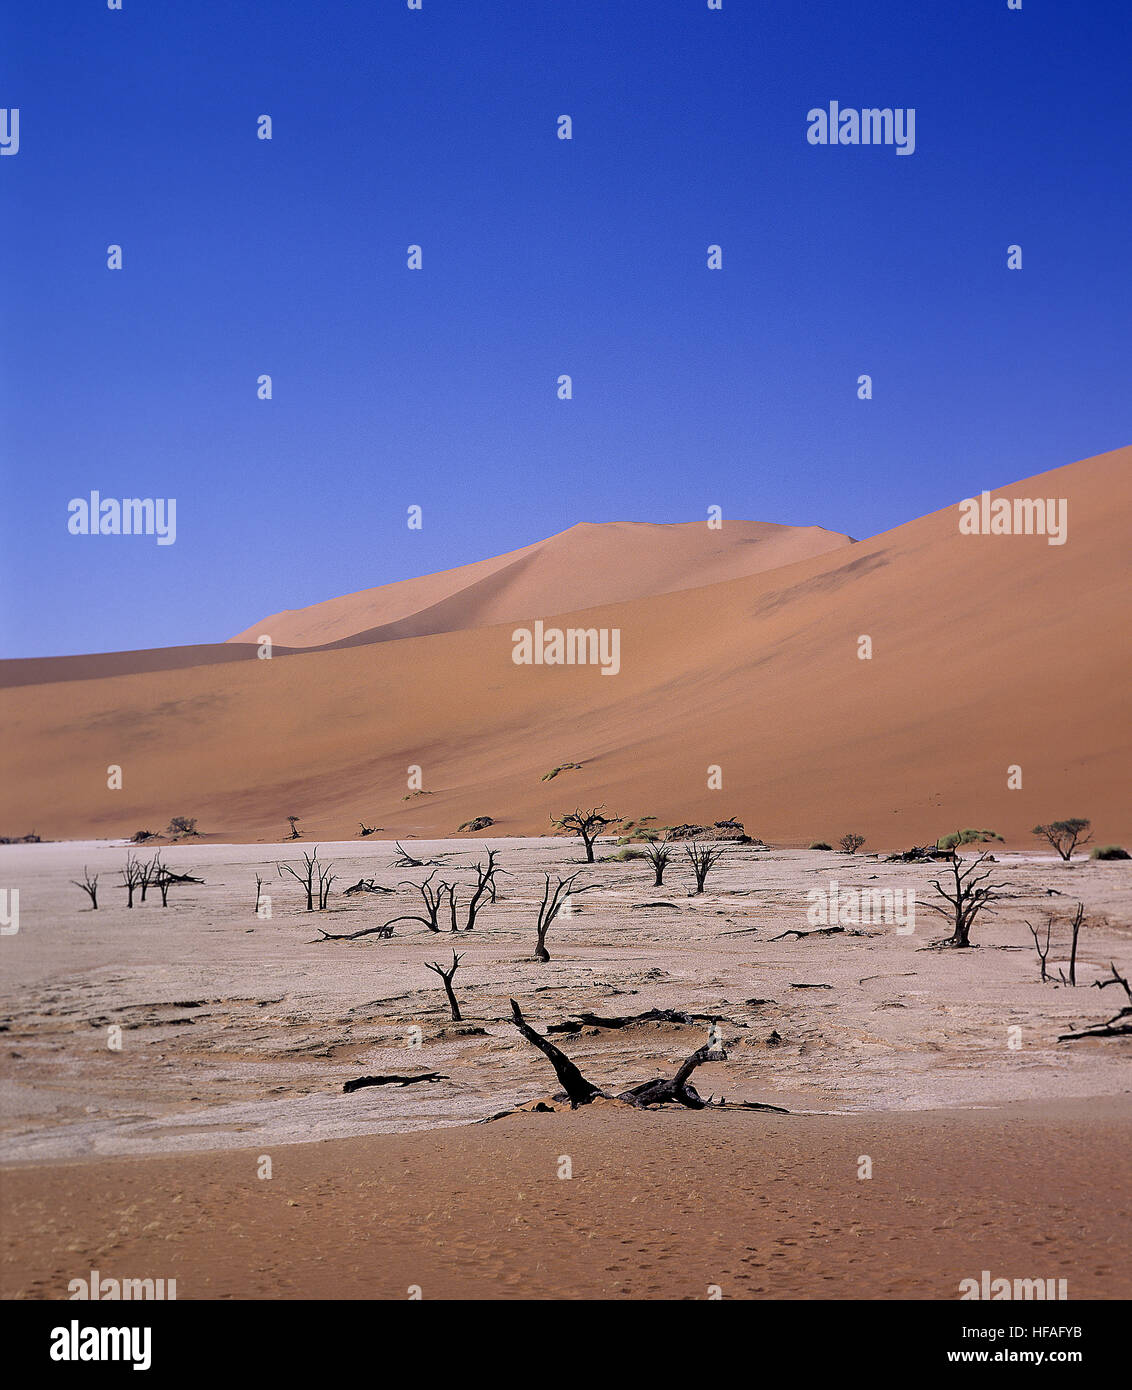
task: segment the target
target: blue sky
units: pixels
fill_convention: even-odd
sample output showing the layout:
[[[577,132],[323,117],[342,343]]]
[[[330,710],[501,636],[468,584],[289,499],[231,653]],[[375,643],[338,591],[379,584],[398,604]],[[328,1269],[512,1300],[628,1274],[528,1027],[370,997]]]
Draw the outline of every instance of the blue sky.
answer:
[[[28,656],[220,640],[270,612],[516,548],[580,521],[702,519],[711,503],[733,516],[872,534],[981,490],[1131,442],[1132,367],[1128,83],[1132,5],[993,0],[791,3],[689,0],[448,0],[274,3],[125,0],[120,14],[90,0],[9,7],[0,54],[0,106],[20,108],[20,152],[0,159],[5,267],[0,281],[1,655]],[[105,497],[176,497],[177,541],[68,535],[66,503],[95,489]],[[915,107],[917,149],[809,146],[805,113],[834,99],[844,107]],[[108,244],[123,246],[124,270],[106,269]],[[1009,244],[1023,246],[1023,271],[1005,269]],[[574,400],[557,400],[558,374],[573,376]],[[408,505],[424,508],[424,530],[407,530]],[[259,374],[272,374],[273,400],[256,399]],[[406,269],[409,244],[423,246],[423,270]],[[561,113],[573,117],[573,141],[555,138]],[[723,270],[705,268],[711,243],[723,246]],[[857,400],[859,374],[872,375],[874,399]],[[273,140],[255,138],[260,114],[272,115]]]

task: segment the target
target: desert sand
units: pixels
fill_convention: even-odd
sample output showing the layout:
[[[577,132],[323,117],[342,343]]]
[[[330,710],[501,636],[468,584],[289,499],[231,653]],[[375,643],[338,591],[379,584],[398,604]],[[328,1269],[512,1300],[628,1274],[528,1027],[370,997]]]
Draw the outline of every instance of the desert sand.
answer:
[[[272,1147],[272,1178],[258,1179],[263,1149],[0,1169],[6,1232],[0,1291],[5,1298],[66,1298],[69,1280],[90,1276],[176,1279],[178,1298],[438,1299],[957,1299],[962,1278],[1064,1279],[1069,1300],[1128,1297],[1128,1205],[1098,1198],[1098,1174],[1110,1190],[1129,1186],[1128,1097],[1118,1100],[1020,1105],[961,1111],[836,1116],[614,1114],[604,1111],[514,1117],[474,1128]],[[873,1159],[872,1179],[858,1178],[863,1154]],[[572,1160],[572,1177],[558,1178],[564,1153]]]
[[[6,1297],[56,1297],[89,1269],[179,1280],[179,1297],[405,1297],[414,1283],[429,1297],[707,1297],[713,1283],[727,1296],[956,1298],[957,1281],[991,1267],[1012,1278],[1068,1278],[1072,1297],[1120,1297],[1129,1293],[1127,1192],[1132,1108],[1127,1037],[1060,1043],[1057,1035],[1112,1015],[1122,1001],[1090,986],[1110,970],[1132,971],[1132,867],[999,852],[996,872],[1012,896],[974,929],[978,950],[925,950],[945,930],[925,905],[941,866],[889,864],[871,856],[730,846],[699,897],[679,855],[659,891],[640,861],[584,863],[577,839],[491,840],[506,876],[472,932],[432,934],[417,922],[398,923],[391,939],[321,940],[415,911],[428,868],[394,870],[390,843],[321,845],[338,878],[326,913],[305,913],[300,887],[274,871],[312,845],[168,847],[165,861],[206,880],[129,910],[114,877],[126,848],[107,844],[6,846],[0,853],[5,880],[21,884],[20,932],[4,939],[3,1187]],[[489,1118],[556,1091],[550,1065],[509,1022],[511,997],[541,1033],[583,1010],[606,1017],[668,1008],[707,1016],[687,1024],[647,1022],[552,1035],[588,1078],[613,1091],[672,1071],[718,1027],[728,1056],[695,1072],[701,1095],[777,1106],[788,1112],[593,1109]],[[853,934],[773,939],[807,924],[807,890],[839,885],[915,891],[914,932],[878,923]],[[1026,923],[1055,915],[1050,971],[1065,970],[1072,903],[1086,904],[1076,988],[1042,982]],[[543,870],[591,887],[549,932],[550,963],[531,960]],[[466,891],[484,846],[449,840],[411,845]],[[465,1018],[453,1024],[429,961],[448,961],[453,947],[464,955],[454,983]],[[342,1091],[352,1077],[440,1072],[433,1083]],[[86,867],[103,876],[97,913],[70,882]],[[397,892],[343,897],[338,890],[365,875]],[[270,921],[253,915],[257,872],[272,898]],[[272,1179],[256,1177],[261,1155],[272,1157]],[[872,1158],[874,1177],[858,1178],[860,1156]]]
[[[334,639],[347,645],[258,659],[245,641],[176,653],[176,669],[153,669],[160,656],[106,657],[1,665],[0,715],[8,734],[0,767],[0,833],[59,839],[159,830],[175,815],[193,816],[212,842],[276,841],[297,813],[309,839],[346,839],[362,819],[391,836],[448,836],[474,817],[491,816],[495,835],[546,834],[551,816],[582,802],[663,824],[740,817],[754,836],[796,847],[856,830],[876,849],[923,843],[961,825],[989,826],[1022,850],[1035,822],[1085,815],[1100,842],[1132,839],[1122,768],[1128,766],[1127,657],[1122,635],[1130,449],[1122,449],[998,489],[995,495],[1068,499],[1068,542],[1050,547],[1045,536],[961,536],[954,506],[858,544],[814,529],[757,539],[751,523],[726,522],[739,536],[711,558],[682,527],[644,528],[652,542],[617,527],[584,527],[477,568],[344,599],[280,618],[275,640]],[[621,631],[621,673],[608,679],[594,666],[516,666],[512,660],[513,614]],[[123,767],[123,789],[107,790],[106,768]],[[759,554],[778,545],[774,566],[756,573]],[[546,782],[546,773],[568,761],[582,766]],[[860,636],[872,638],[872,659],[858,659]],[[421,768],[422,794],[413,795],[409,768]],[[710,767],[721,769],[722,789],[708,789]],[[1010,767],[1022,768],[1022,787],[1008,788]]]

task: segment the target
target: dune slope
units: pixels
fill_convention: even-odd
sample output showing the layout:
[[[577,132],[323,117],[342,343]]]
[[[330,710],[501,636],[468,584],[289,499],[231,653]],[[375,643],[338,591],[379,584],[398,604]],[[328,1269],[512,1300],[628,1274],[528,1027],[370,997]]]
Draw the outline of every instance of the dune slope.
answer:
[[[1132,815],[1121,787],[1129,753],[1126,640],[1123,635],[1130,449],[1122,449],[1000,489],[995,495],[1068,498],[1068,543],[1051,547],[1043,536],[961,536],[954,507],[855,545],[709,586],[607,603],[575,618],[578,625],[621,629],[621,671],[611,678],[591,666],[515,666],[510,622],[287,656],[1,691],[0,716],[8,733],[0,783],[0,833],[64,837],[160,828],[173,814],[194,815],[215,839],[279,839],[288,814],[300,814],[309,840],[351,836],[361,818],[396,835],[449,834],[473,816],[493,816],[497,835],[546,832],[550,814],[583,801],[664,823],[740,816],[755,835],[791,844],[858,830],[874,849],[923,841],[958,825],[986,825],[1023,844],[1034,821],[1088,815],[1102,842],[1132,839]],[[124,790],[106,791],[105,767],[123,766]],[[408,768],[421,767],[425,795],[408,794]],[[544,783],[544,773],[567,761],[584,765]],[[723,790],[708,790],[710,767],[722,769]],[[872,659],[858,659],[860,636],[872,638]],[[1021,768],[1022,789],[1007,789],[1011,767]]]
[[[255,642],[263,632],[288,647],[309,648],[337,643],[422,635],[584,609],[594,605],[693,588],[764,571],[850,545],[849,537],[817,527],[794,527],[735,520],[714,531],[705,524],[581,523],[531,546],[456,569],[363,591],[304,608],[270,615],[231,639],[235,642]]]

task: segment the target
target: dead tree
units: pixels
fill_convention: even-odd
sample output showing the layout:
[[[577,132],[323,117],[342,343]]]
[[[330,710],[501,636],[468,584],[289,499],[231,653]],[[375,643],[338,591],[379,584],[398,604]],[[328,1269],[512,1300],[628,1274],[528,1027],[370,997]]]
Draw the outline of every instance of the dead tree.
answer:
[[[1123,989],[1128,1003],[1109,1019],[1076,1032],[1060,1035],[1058,1041],[1073,1040],[1089,1037],[1123,1036],[1132,1034],[1132,987],[1127,979],[1118,973],[1114,963],[1110,963],[1111,977],[1093,982],[1096,988],[1102,989],[1115,984]]]
[[[549,963],[550,957],[545,944],[548,931],[564,904],[571,894],[577,874],[571,875],[567,879],[558,878],[552,890],[549,874],[544,873],[545,885],[543,898],[539,910],[536,930],[537,934],[534,959],[542,963]],[[580,888],[578,892],[587,891]]]
[[[373,879],[363,879],[343,890],[343,895],[348,896],[362,893],[387,895],[395,893],[395,889],[387,888],[377,884]]]
[[[1079,934],[1084,920],[1084,904],[1079,901],[1074,919],[1071,925],[1072,937],[1071,953],[1069,967],[1069,985],[1076,987],[1076,964]]]
[[[134,905],[134,895],[141,881],[142,867],[132,854],[128,854],[125,869],[120,871],[124,887],[127,891],[127,907],[132,909]]]
[[[856,833],[850,833],[841,837],[839,841],[839,848],[844,852],[850,854],[855,854],[857,850],[861,848],[865,842],[865,837]]]
[[[297,867],[289,864],[276,864],[278,877],[288,874],[294,878],[306,892],[306,912],[313,912],[315,908],[316,878],[318,882],[319,910],[323,909],[322,894],[322,867],[318,859],[318,846],[313,851],[304,853],[304,871],[300,872]]]
[[[488,902],[494,905],[497,899],[496,874],[503,871],[496,864],[497,852],[485,846],[488,857],[486,865],[478,862],[475,867],[477,875],[477,883],[468,904],[465,931],[474,929],[477,912]]]
[[[1047,920],[1045,935],[1044,949],[1038,932],[1027,919],[1026,924],[1032,934],[1040,965],[1040,982],[1044,983],[1049,980],[1047,969],[1047,960],[1050,948],[1050,944],[1053,916],[1051,915]]]
[[[945,901],[947,906],[931,903],[925,905],[953,922],[953,936],[933,944],[942,947],[967,948],[971,946],[968,936],[976,918],[983,910],[993,911],[995,903],[1005,895],[998,891],[1006,887],[1007,883],[988,883],[993,871],[978,872],[989,855],[981,853],[964,869],[962,857],[954,850],[949,857],[954,881],[951,893],[937,881],[931,884]]]
[[[319,932],[319,941],[326,940],[353,940],[369,935],[376,935],[380,938],[386,939],[393,938],[393,923],[385,923],[378,926],[366,928],[352,933],[330,933],[321,928],[316,928]]]
[[[606,1094],[586,1079],[565,1054],[527,1024],[517,1002],[512,998],[511,1005],[514,1024],[522,1036],[548,1058],[563,1089],[573,1109]]]
[[[288,838],[293,840],[301,838],[302,833],[297,826],[300,817],[296,815],[292,815],[287,817],[290,827],[290,834]]]
[[[594,863],[594,841],[607,826],[617,824],[620,817],[605,817],[602,806],[585,811],[579,808],[558,818],[552,818],[552,827],[577,834],[583,842],[588,863]]]
[[[256,895],[254,913],[258,917],[264,881],[258,873],[256,875]]]
[[[359,1077],[343,1084],[343,1093],[349,1093],[369,1086],[395,1085],[402,1087],[421,1082],[434,1083],[440,1080],[448,1079],[446,1075],[434,1072],[428,1072],[415,1075],[375,1075]]]
[[[86,892],[90,899],[92,910],[98,910],[97,894],[98,890],[98,875],[91,876],[85,864],[83,869],[84,877],[83,881],[72,881],[73,885]]]
[[[400,842],[394,842],[398,851],[398,856],[393,862],[393,867],[407,868],[426,867],[426,862],[413,857],[406,852]]]
[[[438,916],[446,899],[451,903],[450,886],[442,880],[433,887],[432,882],[436,873],[435,869],[421,885],[415,885],[408,883],[400,886],[414,887],[421,895],[426,916],[415,914],[402,915],[389,920],[385,926],[391,929],[394,923],[401,921],[419,921],[429,930],[439,934],[442,930]]]
[[[151,883],[154,883],[161,870],[160,850],[152,860],[141,863],[139,883],[140,893],[140,899],[143,905],[146,901],[147,891]]]
[[[453,951],[453,958],[451,967],[446,970],[439,962],[425,962],[426,968],[435,973],[440,977],[443,983],[453,1021],[458,1022],[462,1021],[462,1017],[458,1002],[454,993],[452,982],[459,965],[462,956]]]
[[[669,845],[663,842],[650,842],[643,846],[644,857],[648,861],[654,872],[654,879],[653,886],[658,887],[663,886],[663,877],[671,855],[671,849]]]
[[[159,864],[154,877],[154,882],[161,896],[162,908],[168,908],[168,893],[171,885],[180,880],[168,870],[165,865]]]
[[[1088,833],[1091,823],[1088,819],[1078,818],[1070,818],[1065,820],[1034,826],[1032,833],[1036,836],[1046,839],[1064,862],[1069,862],[1073,853],[1077,847],[1089,843],[1091,837]]]
[[[703,893],[707,874],[723,855],[724,849],[720,846],[702,845],[697,842],[685,846],[685,852],[692,865],[695,877],[697,895]]]
[[[676,1102],[689,1108],[702,1109],[708,1104],[699,1095],[689,1081],[694,1069],[707,1062],[728,1060],[726,1052],[707,1043],[694,1052],[680,1067],[672,1080],[662,1078],[642,1084],[622,1093],[619,1098],[641,1106]]]
[[[318,865],[318,911],[326,910],[332,883],[337,879],[331,872],[333,865],[328,863],[326,866]]]
[[[676,1103],[695,1109],[721,1106],[724,1102],[705,1101],[689,1082],[694,1069],[707,1062],[728,1060],[726,1052],[707,1042],[683,1062],[672,1079],[659,1078],[628,1089],[614,1096],[591,1083],[563,1052],[527,1024],[516,1001],[512,999],[511,1004],[514,1024],[522,1036],[548,1058],[563,1089],[562,1099],[568,1100],[573,1109],[600,1099],[615,1099],[638,1108],[659,1104]],[[780,1108],[749,1103],[740,1108],[775,1110]]]

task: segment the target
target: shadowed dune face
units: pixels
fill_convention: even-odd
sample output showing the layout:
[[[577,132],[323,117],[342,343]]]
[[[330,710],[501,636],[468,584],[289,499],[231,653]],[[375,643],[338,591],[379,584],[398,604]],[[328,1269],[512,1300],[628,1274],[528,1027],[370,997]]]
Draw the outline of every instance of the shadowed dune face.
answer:
[[[270,616],[230,639],[234,642],[255,642],[263,632],[288,647],[308,648],[351,640],[369,641],[478,627],[703,586],[772,569],[852,544],[849,537],[815,527],[803,528],[744,521],[728,521],[717,531],[703,523],[661,524],[635,523],[578,524],[566,531],[518,551],[438,574],[396,583]]]
[[[302,814],[307,839],[350,837],[362,817],[393,835],[446,835],[477,815],[493,816],[495,835],[546,833],[550,815],[586,802],[662,823],[741,816],[751,833],[790,844],[859,830],[871,850],[919,843],[962,825],[985,825],[1024,845],[1033,823],[1070,815],[1089,816],[1101,842],[1132,839],[1132,816],[1121,784],[1129,750],[1124,619],[1130,448],[996,490],[995,495],[1068,499],[1068,543],[1050,547],[1043,536],[961,535],[954,507],[853,546],[696,588],[611,601],[556,624],[621,630],[620,673],[607,679],[596,666],[518,666],[512,659],[512,621],[286,656],[0,691],[0,715],[8,732],[0,788],[0,827],[6,835],[34,829],[46,837],[127,834],[186,813],[217,839],[279,839],[290,813]],[[580,591],[566,571],[547,619]],[[408,766],[420,765],[427,796],[407,797]],[[124,790],[105,790],[108,764],[124,767]],[[543,774],[566,761],[584,764],[544,784]],[[1022,767],[1022,790],[1007,789],[1009,766]],[[708,790],[708,767],[722,768],[723,789]],[[521,553],[524,575],[547,558]],[[857,657],[862,634],[872,640],[872,659]]]

